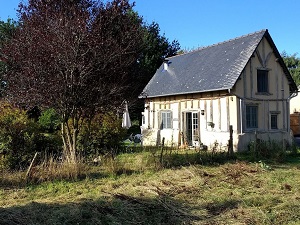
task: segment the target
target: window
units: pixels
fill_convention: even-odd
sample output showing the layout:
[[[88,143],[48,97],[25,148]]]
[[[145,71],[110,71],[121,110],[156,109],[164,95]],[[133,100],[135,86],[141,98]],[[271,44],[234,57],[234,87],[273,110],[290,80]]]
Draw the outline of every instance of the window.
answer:
[[[277,122],[277,115],[273,114],[271,116],[271,129],[278,129]]]
[[[246,108],[246,124],[247,128],[257,128],[258,126],[258,106],[251,105],[247,105]]]
[[[269,89],[268,91],[268,71],[266,70],[257,70],[257,92],[260,93],[268,93]]]
[[[171,127],[171,112],[169,111],[163,111],[165,112],[161,112],[161,129],[170,129]]]

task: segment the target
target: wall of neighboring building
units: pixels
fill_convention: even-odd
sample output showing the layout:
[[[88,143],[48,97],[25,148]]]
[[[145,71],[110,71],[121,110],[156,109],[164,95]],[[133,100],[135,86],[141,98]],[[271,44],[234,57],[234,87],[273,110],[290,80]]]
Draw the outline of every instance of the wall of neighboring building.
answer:
[[[293,135],[298,136],[300,136],[300,93],[298,93],[298,95],[290,100],[290,123],[291,129],[293,133]]]
[[[298,93],[298,95],[290,100],[290,111],[291,115],[293,113],[300,113],[300,93]],[[298,91],[300,91],[299,89]]]

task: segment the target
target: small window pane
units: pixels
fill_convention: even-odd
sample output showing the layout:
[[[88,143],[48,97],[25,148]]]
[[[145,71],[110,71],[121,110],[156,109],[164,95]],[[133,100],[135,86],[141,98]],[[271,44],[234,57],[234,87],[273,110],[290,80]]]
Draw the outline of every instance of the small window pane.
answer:
[[[271,115],[271,129],[278,129],[277,122],[277,115]]]
[[[256,106],[246,106],[246,124],[247,128],[257,128],[258,126],[258,107]]]
[[[161,113],[162,119],[162,129],[166,129],[171,128],[171,112],[163,112]]]
[[[266,70],[257,70],[257,91],[261,93],[267,93],[268,91],[268,71]]]

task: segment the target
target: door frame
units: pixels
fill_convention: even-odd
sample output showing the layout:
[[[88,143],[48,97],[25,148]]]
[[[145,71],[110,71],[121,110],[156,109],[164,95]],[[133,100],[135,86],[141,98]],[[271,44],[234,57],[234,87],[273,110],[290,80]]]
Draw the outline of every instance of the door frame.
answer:
[[[196,110],[188,110],[182,112],[182,123],[183,139],[183,143],[186,144],[186,142],[188,146],[200,146],[200,111]]]

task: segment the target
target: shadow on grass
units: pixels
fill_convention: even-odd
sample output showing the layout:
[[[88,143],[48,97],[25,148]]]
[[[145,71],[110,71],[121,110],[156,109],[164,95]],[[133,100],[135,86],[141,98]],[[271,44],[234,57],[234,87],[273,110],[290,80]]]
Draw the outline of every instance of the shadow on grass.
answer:
[[[33,202],[23,206],[18,206],[6,208],[0,208],[0,224],[20,225],[31,224],[67,224],[93,225],[100,224],[145,224],[149,225],[164,224],[191,224],[196,222],[217,219],[220,213],[234,209],[238,206],[238,202],[228,201],[221,204],[212,204],[194,207],[186,207],[186,205],[166,196],[161,196],[152,199],[146,198],[136,198],[121,194],[113,194],[95,201],[91,200],[83,200],[77,203],[52,203],[50,204]],[[202,211],[203,215],[195,215],[190,211]]]
[[[63,181],[70,182],[75,182],[84,180],[88,178],[91,179],[101,179],[106,178],[111,176],[109,173],[101,171],[82,171],[82,173],[75,178],[76,177],[66,177],[62,176],[58,177],[54,177],[46,179],[43,176],[42,178],[35,175],[31,175],[31,176],[26,178],[25,174],[27,173],[23,172],[14,172],[8,173],[8,172],[4,175],[0,176],[0,189],[7,189],[5,190],[24,188],[31,185],[36,185],[47,182]]]

